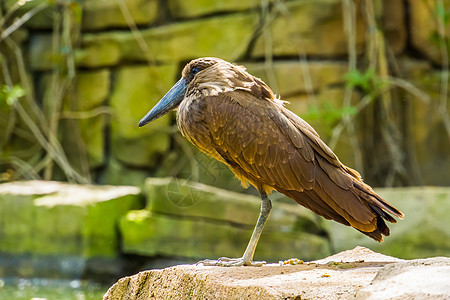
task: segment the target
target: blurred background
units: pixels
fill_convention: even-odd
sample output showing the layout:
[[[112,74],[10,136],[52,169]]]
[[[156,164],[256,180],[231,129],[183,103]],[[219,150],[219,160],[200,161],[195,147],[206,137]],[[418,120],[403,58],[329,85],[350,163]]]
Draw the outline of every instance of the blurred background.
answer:
[[[367,183],[375,187],[382,196],[405,213],[405,220],[391,226],[392,235],[379,245],[354,230],[323,220],[279,194],[273,193],[274,211],[256,252],[256,258],[274,262],[292,257],[311,260],[362,245],[385,254],[405,258],[450,255],[450,125],[449,100],[450,2],[442,0],[219,0],[215,1],[185,0],[1,0],[0,5],[0,208],[0,292],[12,299],[46,298],[48,290],[60,291],[56,299],[97,299],[105,290],[104,285],[140,270],[222,256],[240,256],[244,251],[259,211],[259,201],[253,188],[246,190],[226,167],[201,153],[180,135],[173,112],[143,128],[136,127],[139,121],[179,78],[184,65],[192,59],[205,56],[214,56],[245,66],[250,73],[262,79],[284,100],[289,101],[287,107],[311,124],[345,164],[360,171]]]

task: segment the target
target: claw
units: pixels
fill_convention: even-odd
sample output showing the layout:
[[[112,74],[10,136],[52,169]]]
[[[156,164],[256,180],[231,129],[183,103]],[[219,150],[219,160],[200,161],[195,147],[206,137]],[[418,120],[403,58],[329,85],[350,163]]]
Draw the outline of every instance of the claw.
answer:
[[[262,266],[267,263],[264,261],[253,261],[249,260],[249,261],[244,260],[244,258],[232,258],[222,257],[216,260],[212,260],[208,259],[200,261],[196,264],[202,264],[205,266],[220,266],[224,267],[243,266],[253,266],[258,267]]]

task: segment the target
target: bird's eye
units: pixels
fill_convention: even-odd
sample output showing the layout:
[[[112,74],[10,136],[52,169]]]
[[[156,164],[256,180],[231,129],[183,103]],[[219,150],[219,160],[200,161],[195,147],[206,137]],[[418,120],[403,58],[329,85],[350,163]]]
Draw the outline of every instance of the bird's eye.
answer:
[[[199,71],[199,69],[194,67],[193,69],[192,67],[191,73],[193,74],[197,74]]]

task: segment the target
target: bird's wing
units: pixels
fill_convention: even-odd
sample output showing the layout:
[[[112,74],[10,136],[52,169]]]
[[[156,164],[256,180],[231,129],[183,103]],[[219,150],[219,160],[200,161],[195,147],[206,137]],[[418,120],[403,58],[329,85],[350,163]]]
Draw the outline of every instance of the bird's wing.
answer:
[[[334,154],[320,139],[316,132],[303,120],[278,104],[265,100],[259,99],[250,93],[243,91],[234,91],[204,98],[206,105],[204,118],[217,151],[232,168],[238,177],[247,176],[252,183],[259,182],[274,188],[321,215],[366,232],[374,231],[377,227],[377,217],[366,199],[360,197],[355,189],[354,182],[360,180],[359,174],[355,171],[350,171],[342,165]]]

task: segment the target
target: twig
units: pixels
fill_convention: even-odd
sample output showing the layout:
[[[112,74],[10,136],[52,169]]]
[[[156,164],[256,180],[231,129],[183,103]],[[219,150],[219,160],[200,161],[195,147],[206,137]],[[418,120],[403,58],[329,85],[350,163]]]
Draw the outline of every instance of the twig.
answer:
[[[272,37],[270,29],[268,26],[263,26],[264,46],[264,56],[265,54],[264,65],[265,71],[268,77],[269,83],[275,90],[279,92],[278,86],[277,79],[274,73],[273,57],[272,44]],[[267,25],[271,23],[272,20],[269,8],[269,4],[267,0],[261,0],[261,11],[262,17],[265,21],[268,20]]]
[[[62,111],[60,114],[60,118],[63,119],[87,119],[95,117],[99,115],[106,114],[112,115],[113,111],[110,107],[106,106],[101,106],[89,111]]]
[[[31,10],[26,13],[20,18],[19,18],[11,25],[3,31],[1,32],[0,37],[0,42],[7,38],[10,35],[24,24],[35,15],[37,14],[47,7],[49,5],[45,2],[42,2],[35,7]]]
[[[316,104],[317,102],[313,84],[310,70],[301,35],[299,34],[295,36],[295,44],[297,48],[297,51],[303,76],[303,80],[305,85],[305,89],[308,97],[308,99],[311,103]],[[297,28],[295,25],[292,15],[289,10],[286,6],[284,2],[280,1],[276,1],[276,6],[278,9],[289,23],[290,29],[294,32]]]
[[[448,135],[450,140],[450,118],[447,112],[448,91],[449,69],[449,63],[448,50],[446,40],[445,31],[444,16],[437,15],[437,24],[439,39],[438,38],[441,57],[442,68],[440,90],[440,96],[439,113],[442,119]],[[443,0],[437,0],[437,7],[444,9],[444,5]]]

